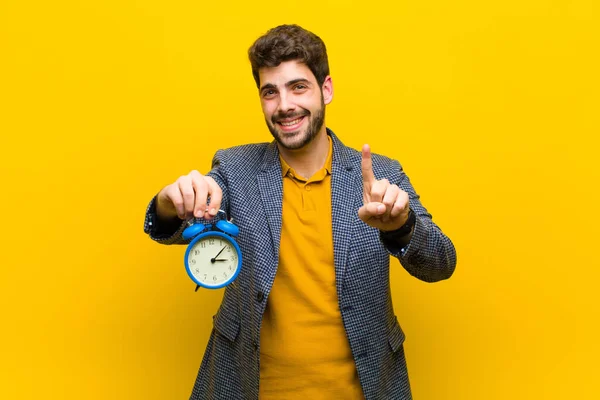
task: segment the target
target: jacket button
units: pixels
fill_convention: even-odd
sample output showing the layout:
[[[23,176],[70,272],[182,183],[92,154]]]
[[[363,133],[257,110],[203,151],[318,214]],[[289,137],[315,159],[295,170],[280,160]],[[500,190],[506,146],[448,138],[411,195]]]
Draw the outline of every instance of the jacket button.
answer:
[[[262,302],[264,298],[264,293],[262,291],[258,291],[260,292],[257,292],[257,294],[256,298],[258,302]]]

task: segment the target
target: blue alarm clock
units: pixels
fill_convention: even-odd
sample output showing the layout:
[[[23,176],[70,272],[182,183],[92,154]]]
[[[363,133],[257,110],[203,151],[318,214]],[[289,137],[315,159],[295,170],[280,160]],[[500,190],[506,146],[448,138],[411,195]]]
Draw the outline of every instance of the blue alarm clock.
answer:
[[[242,256],[240,248],[235,239],[239,233],[239,228],[231,222],[226,220],[220,220],[215,223],[204,224],[190,219],[189,226],[183,231],[183,239],[191,240],[187,247],[184,258],[185,267],[189,276],[196,284],[196,291],[200,287],[211,289],[218,289],[226,286],[235,280],[241,270],[242,262]]]

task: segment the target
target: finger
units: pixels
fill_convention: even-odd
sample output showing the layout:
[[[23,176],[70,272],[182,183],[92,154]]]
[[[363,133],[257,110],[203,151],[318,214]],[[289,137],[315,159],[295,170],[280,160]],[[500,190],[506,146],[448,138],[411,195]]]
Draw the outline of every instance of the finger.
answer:
[[[168,186],[165,191],[165,197],[171,202],[176,213],[178,218],[185,219],[185,211],[183,199],[177,182]]]
[[[221,206],[222,196],[222,190],[220,186],[216,182],[213,178],[209,177],[204,177],[208,185],[209,194],[211,198],[210,203],[210,208],[209,213],[214,216],[217,214]]]
[[[194,205],[194,215],[197,219],[203,217],[206,211],[207,206],[208,186],[204,178],[200,173],[196,171],[192,171],[190,175],[195,196]]]
[[[397,199],[400,194],[400,188],[396,185],[392,184],[387,187],[382,202],[385,205],[386,209],[385,213],[383,214],[381,218],[383,222],[388,222],[390,218],[394,205]]]
[[[388,179],[381,179],[383,180],[376,181],[372,184],[370,192],[370,202],[383,202],[384,197],[387,191],[390,186]]]
[[[359,218],[363,221],[367,223],[371,220],[380,218],[381,215],[385,213],[386,209],[384,204],[380,203],[371,202],[366,204],[359,208],[358,212]]]
[[[193,215],[195,199],[195,195],[194,190],[190,176],[183,176],[178,179],[178,185],[181,195],[183,199],[184,219]]]
[[[409,198],[408,193],[405,192],[401,190],[394,204],[390,214],[391,218],[396,218],[403,214],[408,214],[409,208]]]
[[[364,144],[362,150],[362,159],[361,164],[363,183],[363,187],[370,187],[371,184],[376,181],[373,171],[372,167],[372,163],[370,146],[368,144]]]

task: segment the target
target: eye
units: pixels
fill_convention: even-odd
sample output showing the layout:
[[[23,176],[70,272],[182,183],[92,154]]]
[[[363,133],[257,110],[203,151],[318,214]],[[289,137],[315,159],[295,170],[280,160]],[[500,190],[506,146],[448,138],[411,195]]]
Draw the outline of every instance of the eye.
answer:
[[[268,90],[263,91],[263,97],[269,99],[269,98],[273,98],[276,94],[276,91],[271,89],[266,89]]]
[[[301,91],[307,89],[307,86],[304,84],[298,84],[294,86],[294,90],[298,90]]]

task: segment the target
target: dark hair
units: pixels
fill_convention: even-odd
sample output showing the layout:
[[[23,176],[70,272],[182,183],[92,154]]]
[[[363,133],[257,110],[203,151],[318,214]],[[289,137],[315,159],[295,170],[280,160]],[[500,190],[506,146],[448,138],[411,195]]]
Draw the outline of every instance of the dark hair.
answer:
[[[260,87],[260,82],[258,70],[263,67],[277,67],[281,62],[295,60],[306,64],[314,75],[319,85],[322,86],[325,79],[329,74],[329,68],[326,47],[323,41],[316,35],[297,25],[281,25],[271,29],[264,35],[258,38],[250,48],[248,54],[252,68],[252,71],[257,87]]]

